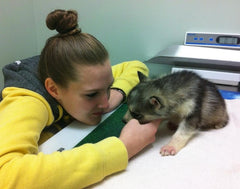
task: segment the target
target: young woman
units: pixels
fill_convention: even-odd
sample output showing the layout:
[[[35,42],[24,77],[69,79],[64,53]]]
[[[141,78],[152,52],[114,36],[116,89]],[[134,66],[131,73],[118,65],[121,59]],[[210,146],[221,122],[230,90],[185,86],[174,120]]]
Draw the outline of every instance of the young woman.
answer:
[[[103,114],[116,108],[125,98],[128,93],[138,82],[137,71],[148,74],[148,69],[144,64],[138,61],[125,62],[111,67],[108,53],[102,44],[90,34],[82,33],[78,26],[76,11],[55,10],[48,15],[46,21],[48,28],[57,30],[58,34],[48,39],[40,55],[10,64],[4,67],[3,72],[5,79],[5,84],[2,92],[0,106],[0,188],[81,188],[100,181],[106,176],[125,169],[129,159],[155,140],[155,134],[160,121],[152,122],[141,126],[137,120],[132,120],[126,124],[119,137],[109,137],[95,144],[86,144],[68,151],[58,152],[47,155],[38,152],[38,145],[43,135],[43,130],[60,121],[66,114],[75,119],[89,125],[94,125],[99,123]]]

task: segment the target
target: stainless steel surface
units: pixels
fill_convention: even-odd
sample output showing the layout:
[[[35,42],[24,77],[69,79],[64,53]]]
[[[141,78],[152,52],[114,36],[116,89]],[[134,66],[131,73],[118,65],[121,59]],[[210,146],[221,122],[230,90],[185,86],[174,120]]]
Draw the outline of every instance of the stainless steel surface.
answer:
[[[230,49],[213,48],[207,47],[190,46],[182,45],[175,45],[161,51],[155,56],[147,61],[148,62],[162,64],[168,64],[176,66],[183,66],[212,69],[228,71],[239,72],[240,70],[240,50]]]

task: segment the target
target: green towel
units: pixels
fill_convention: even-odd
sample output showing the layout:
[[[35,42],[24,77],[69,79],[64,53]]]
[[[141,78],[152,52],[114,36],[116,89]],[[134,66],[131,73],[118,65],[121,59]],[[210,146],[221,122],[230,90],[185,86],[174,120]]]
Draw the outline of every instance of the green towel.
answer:
[[[127,108],[127,104],[122,104],[116,111],[105,120],[101,123],[89,134],[81,141],[74,147],[77,147],[86,143],[96,143],[108,137],[113,136],[119,137],[120,134],[123,127],[124,127],[125,123],[122,122],[122,119],[126,112],[128,107]]]

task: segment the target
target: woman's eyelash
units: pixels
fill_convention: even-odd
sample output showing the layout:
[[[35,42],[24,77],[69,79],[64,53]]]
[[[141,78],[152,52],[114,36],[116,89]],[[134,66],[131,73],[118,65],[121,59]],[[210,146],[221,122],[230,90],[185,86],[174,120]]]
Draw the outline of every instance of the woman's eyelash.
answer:
[[[97,94],[97,92],[95,92],[93,93],[87,94],[86,96],[91,98],[96,96]]]
[[[98,92],[94,92],[92,93],[86,94],[87,97],[92,98],[98,95]],[[107,89],[108,93],[110,92],[111,87],[110,85]]]

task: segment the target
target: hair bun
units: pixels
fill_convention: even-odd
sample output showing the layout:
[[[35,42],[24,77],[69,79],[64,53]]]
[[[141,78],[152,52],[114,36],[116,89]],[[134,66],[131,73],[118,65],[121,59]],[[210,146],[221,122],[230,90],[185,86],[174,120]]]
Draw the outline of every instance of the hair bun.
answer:
[[[51,30],[55,30],[55,28],[57,32],[61,34],[65,34],[77,29],[78,31],[78,32],[82,30],[78,29],[78,13],[74,10],[70,10],[66,11],[66,10],[57,9],[47,15],[46,22],[47,27]]]

